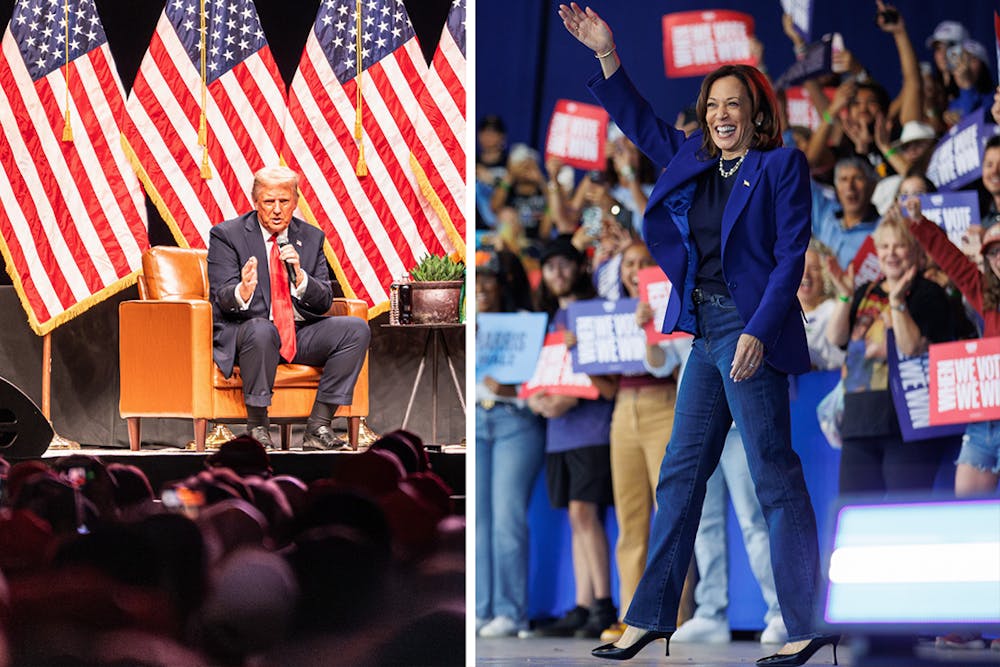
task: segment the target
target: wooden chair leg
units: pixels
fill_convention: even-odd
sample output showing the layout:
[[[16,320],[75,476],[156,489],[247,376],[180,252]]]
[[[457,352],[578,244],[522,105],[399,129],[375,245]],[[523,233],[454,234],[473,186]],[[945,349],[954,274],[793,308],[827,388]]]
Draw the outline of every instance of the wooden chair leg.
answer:
[[[353,451],[357,451],[358,447],[359,433],[361,420],[361,416],[352,416],[347,418],[348,420],[348,425],[349,443]]]
[[[282,423],[280,426],[280,436],[281,450],[286,451],[290,449],[291,432],[292,426],[290,423]]]
[[[201,418],[196,418],[193,420],[194,424],[194,437],[197,452],[204,452],[207,432],[207,419]]]
[[[139,417],[129,417],[127,420],[127,425],[129,442],[131,451],[139,451],[141,446],[141,421]]]

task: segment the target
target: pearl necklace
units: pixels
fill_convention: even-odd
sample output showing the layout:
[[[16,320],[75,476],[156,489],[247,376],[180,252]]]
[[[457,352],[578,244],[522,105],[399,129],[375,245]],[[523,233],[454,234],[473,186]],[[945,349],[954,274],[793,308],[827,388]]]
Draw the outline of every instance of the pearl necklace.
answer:
[[[723,159],[720,154],[719,167],[719,173],[724,178],[728,178],[736,173],[746,157],[746,153],[744,153],[736,162],[733,167],[727,170],[723,166]]]

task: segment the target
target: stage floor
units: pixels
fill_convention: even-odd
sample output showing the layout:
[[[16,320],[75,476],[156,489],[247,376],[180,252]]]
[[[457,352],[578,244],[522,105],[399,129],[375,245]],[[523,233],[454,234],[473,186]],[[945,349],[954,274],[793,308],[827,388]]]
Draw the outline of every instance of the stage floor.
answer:
[[[512,639],[477,639],[475,664],[492,667],[524,665],[542,665],[555,667],[594,666],[613,662],[592,657],[589,650],[602,643],[598,640],[542,638]],[[715,645],[699,644],[671,644],[671,656],[664,658],[664,642],[657,641],[642,650],[636,657],[624,664],[631,666],[668,665],[691,667],[746,667],[754,664],[758,658],[774,653],[778,647],[774,645],[762,645],[755,641],[734,641],[728,644]],[[910,667],[931,665],[964,666],[1000,664],[1000,652],[987,650],[968,651],[956,650],[920,649],[918,658],[911,656],[889,661],[854,658],[848,644],[838,646],[837,656],[839,664],[854,667],[870,666],[893,667]],[[833,660],[831,647],[823,647],[806,665],[831,665]]]

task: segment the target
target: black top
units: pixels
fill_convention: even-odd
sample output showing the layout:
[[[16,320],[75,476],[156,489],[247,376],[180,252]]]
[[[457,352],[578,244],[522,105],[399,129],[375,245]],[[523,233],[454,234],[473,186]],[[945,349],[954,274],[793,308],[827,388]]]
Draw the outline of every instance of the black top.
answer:
[[[739,173],[723,178],[717,166],[704,172],[699,176],[695,196],[688,214],[691,237],[698,252],[699,260],[695,286],[709,293],[730,296],[722,270],[721,248],[722,224],[723,212]],[[722,161],[723,168],[729,170],[737,163],[738,159]]]

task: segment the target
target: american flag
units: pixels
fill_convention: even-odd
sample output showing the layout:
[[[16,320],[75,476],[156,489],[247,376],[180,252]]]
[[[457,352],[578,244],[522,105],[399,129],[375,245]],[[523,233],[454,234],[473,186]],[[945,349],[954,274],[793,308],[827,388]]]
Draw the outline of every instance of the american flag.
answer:
[[[141,65],[127,103],[129,117],[122,139],[151,198],[181,246],[206,247],[210,226],[252,209],[250,194],[253,172],[264,166],[277,165],[286,105],[284,86],[260,25],[253,3],[249,0],[204,0],[206,30],[203,103],[201,0],[168,0]],[[207,178],[201,174],[206,150],[198,141],[203,110],[207,131]]]
[[[398,0],[363,0],[361,16],[363,158],[369,174],[358,177],[359,147],[354,135],[356,117],[358,20],[355,0],[323,0],[289,93],[289,116],[285,127],[286,147],[283,153],[290,166],[302,174],[300,208],[325,231],[332,248],[331,262],[346,293],[368,302],[371,316],[387,309],[387,289],[393,280],[405,274],[424,254],[444,254],[464,249],[454,223],[443,222],[420,195],[418,180],[410,165],[411,155],[427,165],[427,150],[418,137],[417,126],[427,121],[421,104],[427,67],[403,3]],[[441,176],[434,168],[427,175],[432,183]]]
[[[143,251],[148,248],[145,207],[141,187],[120,147],[118,120],[123,116],[124,94],[93,0],[19,0],[3,37],[0,61],[0,246],[10,275],[35,333],[42,335],[134,282]],[[63,133],[68,122],[70,136]]]
[[[465,71],[466,67],[465,46],[466,0],[454,0],[430,66],[424,77],[426,85],[421,100],[427,122],[419,126],[422,142],[429,150],[424,153],[425,160],[429,160],[429,166],[425,168],[429,176],[436,169],[438,180],[432,183],[432,193],[426,193],[426,186],[421,189],[433,200],[440,201],[457,232],[456,244],[464,248],[465,221],[464,217],[465,185],[465,159],[464,144],[466,123],[465,108]]]

